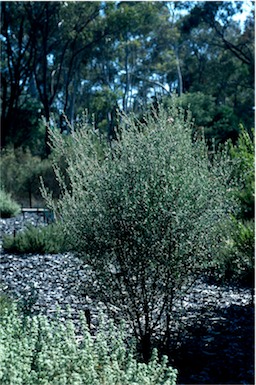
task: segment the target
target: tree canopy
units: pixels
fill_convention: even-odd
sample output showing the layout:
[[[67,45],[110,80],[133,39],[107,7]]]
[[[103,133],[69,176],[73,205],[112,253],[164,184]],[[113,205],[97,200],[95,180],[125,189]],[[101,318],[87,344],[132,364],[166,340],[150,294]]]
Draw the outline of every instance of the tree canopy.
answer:
[[[49,123],[52,114],[57,121],[60,132],[69,131],[64,115],[72,125],[86,108],[92,117],[96,127],[111,140],[119,111],[141,113],[155,97],[168,100],[175,91],[182,99],[182,104],[190,102],[197,128],[206,127],[206,136],[216,138],[220,143],[230,138],[235,142],[238,136],[240,122],[249,130],[253,125],[254,81],[254,17],[253,6],[243,25],[235,16],[242,12],[243,2],[131,2],[120,1],[114,2],[1,2],[1,68],[2,147],[12,144],[16,147],[30,147],[36,154],[45,155],[49,152],[47,131],[43,133],[40,121],[42,114]]]

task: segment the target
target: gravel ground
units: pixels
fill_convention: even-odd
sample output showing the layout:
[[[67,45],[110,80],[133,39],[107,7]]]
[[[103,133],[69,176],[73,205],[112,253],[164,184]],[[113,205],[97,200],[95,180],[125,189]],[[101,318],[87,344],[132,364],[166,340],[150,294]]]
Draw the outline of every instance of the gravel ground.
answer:
[[[179,384],[254,384],[254,308],[250,289],[227,286],[210,285],[202,280],[196,284],[192,290],[173,310],[179,321],[179,343],[173,344],[172,365],[179,370]],[[61,312],[66,313],[67,305],[71,305],[73,320],[78,320],[79,310],[90,310],[92,327],[96,326],[98,310],[103,307],[102,303],[96,302],[91,295],[81,295],[81,288],[84,294],[87,285],[91,284],[93,279],[90,269],[70,253],[53,255],[35,255],[31,254],[18,256],[1,252],[0,274],[2,290],[13,295],[26,305],[27,310],[52,316],[58,306]],[[25,218],[21,216],[6,220],[0,219],[1,234],[10,234],[14,231],[21,231],[28,222],[34,225],[44,225],[42,218],[32,214],[27,214]]]

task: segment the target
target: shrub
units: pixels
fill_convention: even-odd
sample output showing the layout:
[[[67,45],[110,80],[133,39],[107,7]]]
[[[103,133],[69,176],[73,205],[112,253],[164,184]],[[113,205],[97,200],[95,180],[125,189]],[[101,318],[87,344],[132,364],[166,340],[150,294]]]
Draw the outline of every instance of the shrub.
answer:
[[[59,193],[57,184],[55,178],[50,159],[46,159],[42,160],[39,156],[33,156],[29,149],[25,149],[20,148],[14,149],[10,147],[1,151],[0,167],[1,171],[1,187],[6,191],[12,194],[13,197],[20,203],[24,205],[28,205],[31,207],[36,203],[35,205],[42,204],[42,199],[40,191],[40,177],[42,176],[50,190],[54,192],[56,197]]]
[[[66,187],[60,171],[56,168],[57,178],[63,190],[61,199],[55,203],[48,197],[48,203],[60,219],[70,247],[80,255],[94,270],[101,298],[106,304],[119,306],[122,315],[131,321],[146,360],[150,350],[152,336],[156,335],[168,346],[171,338],[170,327],[173,302],[181,295],[182,289],[203,272],[209,265],[216,264],[221,257],[221,245],[229,232],[230,215],[235,205],[233,200],[231,178],[232,165],[226,153],[217,153],[210,162],[204,140],[194,142],[192,138],[192,129],[189,115],[175,105],[177,99],[173,99],[173,104],[168,111],[159,106],[159,111],[145,117],[145,123],[140,123],[132,116],[124,117],[118,140],[104,150],[104,157],[98,157],[96,150],[97,134],[88,127],[77,128],[68,141],[56,132],[52,133],[53,147],[57,157],[64,156],[68,165],[67,170],[70,180],[70,186]]]
[[[10,298],[5,294],[1,286],[0,287],[0,319],[4,316],[5,312],[7,312],[11,311],[12,307],[12,302]]]
[[[50,254],[60,253],[60,252],[64,251],[64,236],[61,232],[59,228],[56,224],[52,224],[42,227],[43,226],[36,227],[29,225],[24,231],[17,233],[13,235],[5,235],[3,238],[3,249],[7,252],[20,254],[27,253]]]
[[[50,322],[45,316],[21,317],[14,306],[12,311],[6,312],[0,321],[0,381],[2,385],[16,384],[39,385],[47,384],[56,385],[136,385],[158,384],[175,385],[177,374],[175,370],[167,366],[166,358],[159,362],[156,351],[152,356],[151,360],[148,365],[136,361],[132,351],[127,351],[125,339],[122,331],[114,328],[112,324],[108,324],[110,330],[106,331],[106,325],[100,327],[96,337],[92,337],[87,328],[85,317],[81,314],[81,322],[82,334],[77,335],[74,324],[70,321],[64,322],[58,319]]]
[[[224,276],[225,280],[245,285],[248,287],[253,288],[254,284],[255,242],[254,227],[254,222],[252,221],[242,222],[234,219],[234,225],[232,237],[227,244],[225,249],[225,253],[226,257],[224,261],[225,268],[224,269]]]
[[[20,211],[20,207],[11,197],[11,195],[2,190],[0,190],[0,214],[1,218],[9,218],[17,215]]]
[[[241,181],[241,188],[236,193],[239,200],[241,209],[239,215],[239,219],[254,219],[254,207],[255,176],[255,172],[254,165],[255,167],[254,158],[255,153],[254,144],[254,132],[252,132],[252,138],[242,125],[239,126],[241,131],[236,145],[231,147],[230,151],[233,159],[237,162],[238,166],[236,170],[236,174]]]
[[[234,226],[230,240],[227,245],[225,253],[226,255],[225,278],[233,281],[237,281],[253,288],[254,284],[254,255],[255,251],[254,218],[254,191],[255,187],[254,156],[254,132],[252,132],[252,138],[241,124],[240,128],[241,132],[236,145],[230,148],[231,155],[237,163],[237,167],[235,172],[241,183],[240,189],[235,190],[235,194],[239,201],[239,213],[233,221]]]

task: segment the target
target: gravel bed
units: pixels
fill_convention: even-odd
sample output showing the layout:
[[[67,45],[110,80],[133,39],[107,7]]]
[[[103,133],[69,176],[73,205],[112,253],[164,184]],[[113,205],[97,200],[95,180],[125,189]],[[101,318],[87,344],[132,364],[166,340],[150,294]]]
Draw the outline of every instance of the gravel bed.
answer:
[[[254,370],[254,310],[251,290],[245,288],[211,285],[201,280],[197,282],[189,294],[175,304],[173,311],[179,323],[180,343],[175,345],[173,349],[173,366],[177,367],[180,373],[179,384],[253,384]],[[58,307],[60,312],[66,313],[68,304],[72,310],[72,316],[76,323],[80,309],[85,311],[90,310],[92,329],[97,323],[97,312],[104,307],[102,303],[97,302],[91,295],[85,295],[80,293],[86,293],[86,285],[91,286],[93,279],[90,269],[70,253],[51,255],[13,255],[2,252],[0,264],[1,289],[8,294],[12,294],[27,306],[27,310],[52,316]],[[14,231],[22,231],[28,222],[36,226],[44,225],[43,218],[39,218],[34,214],[27,214],[25,218],[21,216],[6,220],[0,219],[1,234],[10,234]]]
[[[81,297],[79,294],[81,286],[85,285],[89,275],[86,266],[82,266],[81,261],[70,254],[45,255],[34,255],[30,254],[21,256],[5,254],[1,256],[1,262],[0,271],[3,288],[3,291],[11,293],[30,308],[33,313],[51,314],[56,312],[58,308],[65,311],[69,305],[78,316],[79,310],[85,310],[92,306],[92,300],[88,297]]]

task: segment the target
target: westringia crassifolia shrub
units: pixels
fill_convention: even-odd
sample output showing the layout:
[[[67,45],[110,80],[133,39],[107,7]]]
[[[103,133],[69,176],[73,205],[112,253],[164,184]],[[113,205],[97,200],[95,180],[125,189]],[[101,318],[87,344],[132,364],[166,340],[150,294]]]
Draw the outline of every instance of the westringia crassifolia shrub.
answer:
[[[172,105],[167,111],[161,107],[145,116],[143,123],[137,121],[132,115],[123,117],[119,132],[118,140],[107,146],[100,147],[101,139],[94,130],[84,124],[77,128],[67,140],[55,131],[52,134],[53,148],[57,159],[61,156],[66,159],[70,186],[66,186],[60,170],[56,167],[56,176],[62,188],[62,199],[54,203],[48,196],[48,203],[62,223],[64,233],[71,248],[83,257],[95,272],[101,298],[106,304],[118,306],[121,314],[131,321],[136,336],[142,344],[144,352],[149,349],[151,336],[156,335],[167,343],[170,338],[170,325],[173,303],[189,280],[201,275],[209,266],[216,267],[221,256],[222,241],[226,239],[229,228],[229,215],[233,210],[234,205],[230,175],[232,168],[231,162],[225,152],[212,155],[210,161],[204,139],[193,142],[190,114],[177,107],[175,97]]]
[[[82,331],[78,336],[72,321],[55,320],[49,321],[46,316],[23,317],[17,311],[14,305],[10,311],[10,309],[1,314],[0,327],[0,381],[1,385],[110,385],[176,385],[177,371],[169,367],[165,358],[159,361],[155,350],[149,364],[138,363],[131,352],[127,351],[122,329],[115,329],[111,323],[107,322],[108,332],[105,326],[101,326],[96,337],[92,337],[87,327],[85,318],[81,313],[81,325]]]

